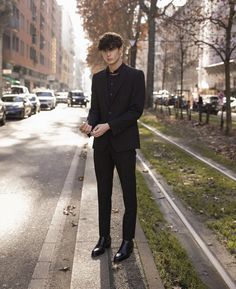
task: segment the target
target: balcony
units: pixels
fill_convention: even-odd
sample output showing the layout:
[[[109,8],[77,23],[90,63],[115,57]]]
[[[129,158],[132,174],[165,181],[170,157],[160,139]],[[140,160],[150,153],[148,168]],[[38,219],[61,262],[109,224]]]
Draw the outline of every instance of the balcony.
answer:
[[[19,31],[20,23],[19,18],[11,17],[10,20],[10,26],[9,24],[10,30],[11,28],[14,32],[18,32]]]

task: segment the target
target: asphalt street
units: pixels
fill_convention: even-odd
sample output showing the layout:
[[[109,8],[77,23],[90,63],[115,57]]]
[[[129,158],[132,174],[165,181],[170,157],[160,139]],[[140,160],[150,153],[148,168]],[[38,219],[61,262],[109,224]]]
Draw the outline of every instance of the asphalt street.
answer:
[[[78,132],[78,126],[87,113],[84,109],[77,107],[69,108],[65,105],[58,105],[54,111],[44,111],[23,120],[8,120],[6,125],[0,128],[0,239],[0,288],[27,289],[31,279],[46,237],[52,225],[52,220],[70,168],[74,156],[82,151],[84,144],[87,140]],[[78,178],[74,178],[76,193],[75,198],[73,189],[65,201],[66,206],[79,201],[78,197],[82,187]],[[71,229],[67,233],[67,238],[63,238],[64,242],[69,239],[72,243],[73,238],[69,238],[69,234],[74,234]],[[55,266],[63,266],[63,264],[57,264],[55,256],[51,257],[55,259]],[[81,166],[77,172],[83,171],[83,165],[75,164]],[[64,259],[64,263],[69,261]]]

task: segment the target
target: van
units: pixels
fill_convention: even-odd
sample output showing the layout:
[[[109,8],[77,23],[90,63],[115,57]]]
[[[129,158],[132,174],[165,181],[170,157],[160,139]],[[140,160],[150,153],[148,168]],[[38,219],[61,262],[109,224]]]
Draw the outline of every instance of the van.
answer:
[[[27,94],[25,95],[29,94],[29,91],[27,87],[22,85],[11,85],[11,94]]]

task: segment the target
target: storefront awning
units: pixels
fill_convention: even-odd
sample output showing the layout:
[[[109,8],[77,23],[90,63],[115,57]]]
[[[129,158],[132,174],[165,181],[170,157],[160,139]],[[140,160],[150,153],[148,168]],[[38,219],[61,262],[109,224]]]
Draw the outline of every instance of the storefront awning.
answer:
[[[225,72],[224,63],[225,62],[218,62],[220,63],[215,63],[204,67],[205,70],[206,68],[207,73],[212,74],[223,73]],[[236,64],[235,60],[230,60],[230,70],[232,71],[236,71]]]

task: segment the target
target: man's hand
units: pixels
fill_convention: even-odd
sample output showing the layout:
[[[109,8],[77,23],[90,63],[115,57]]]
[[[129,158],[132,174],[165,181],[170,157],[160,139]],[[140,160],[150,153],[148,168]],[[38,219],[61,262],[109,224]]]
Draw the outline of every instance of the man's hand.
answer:
[[[108,123],[103,123],[105,124],[99,124],[92,130],[91,135],[95,137],[99,137],[103,135],[104,133],[110,129],[110,127]]]
[[[80,125],[80,130],[81,132],[86,134],[90,134],[92,129],[92,126],[87,123],[88,122],[83,122],[81,126]]]

